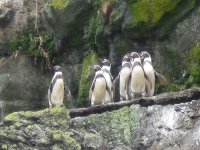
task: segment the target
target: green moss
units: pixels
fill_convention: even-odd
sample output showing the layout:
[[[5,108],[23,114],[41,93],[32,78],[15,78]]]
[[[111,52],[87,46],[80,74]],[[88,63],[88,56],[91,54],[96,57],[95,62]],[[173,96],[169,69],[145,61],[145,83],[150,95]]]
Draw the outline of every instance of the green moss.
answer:
[[[62,135],[60,131],[56,131],[53,135],[53,139],[57,141],[61,140]]]
[[[86,133],[84,137],[84,140],[83,144],[85,149],[103,149],[101,148],[104,143],[103,137],[99,134],[98,133],[94,134],[90,133]]]
[[[169,34],[169,32],[177,23],[181,19],[196,6],[196,0],[150,0],[152,1],[144,0],[128,0],[128,11],[130,16],[130,20],[127,25],[127,34],[132,38],[139,38],[144,37],[155,36],[158,38],[162,38],[167,35]]]
[[[75,150],[73,149],[80,150],[81,150],[81,147],[79,143],[69,135],[60,130],[57,130],[53,132],[53,139],[56,141],[63,141],[66,147],[70,150]]]
[[[15,149],[17,149],[17,145],[15,144],[14,143],[12,147]]]
[[[177,23],[181,19],[189,12],[193,9],[195,8],[196,4],[196,0],[182,0],[173,10],[169,12],[164,15],[156,26],[155,31],[154,31],[156,35],[156,36],[161,37],[163,37],[166,33],[166,35],[170,33],[169,31],[174,27]]]
[[[39,45],[40,45],[40,35],[32,29],[27,29],[29,30],[26,30],[22,33],[20,33],[15,37],[11,39],[7,42],[7,46],[5,47],[11,51],[21,50],[20,51],[21,53],[29,55],[37,58],[40,57],[47,59],[41,52]],[[48,58],[51,60],[53,53],[54,46],[53,37],[51,34],[45,33],[41,36],[43,40],[42,47],[46,53]]]
[[[106,112],[102,114],[94,114],[84,118],[76,124],[76,130],[80,130],[83,131],[83,126],[87,133],[84,135],[88,135],[84,138],[87,138],[83,141],[86,142],[88,145],[95,146],[87,140],[91,139],[93,137],[94,142],[100,141],[102,144],[101,137],[107,140],[105,141],[112,142],[113,145],[121,143],[122,144],[127,145],[131,145],[132,143],[131,142],[135,140],[130,138],[138,135],[138,133],[141,129],[140,130],[142,123],[140,110],[142,109],[137,105],[133,105],[129,108],[130,107],[125,107],[121,109],[112,111],[113,112]],[[92,134],[88,133],[92,131],[90,129],[94,129],[93,130]]]
[[[3,144],[2,146],[2,150],[8,150],[8,145],[7,144]]]
[[[107,38],[104,37],[105,22],[102,14],[101,11],[97,10],[96,12],[94,11],[88,23],[88,26],[86,26],[85,31],[85,37],[86,39],[85,44],[85,48],[88,49],[96,49],[98,50],[98,54],[103,55],[107,55],[109,51],[108,50]]]
[[[70,0],[53,0],[53,3],[52,1],[51,6],[55,8],[56,9],[62,9],[66,7],[68,5],[69,1]]]
[[[131,137],[131,130],[130,117],[129,119],[130,115],[130,112],[128,108],[123,108],[117,111],[115,111],[110,114],[111,120],[111,131],[114,136],[117,137],[118,140],[115,142],[119,143],[122,142],[121,139],[124,139],[123,143],[127,144],[126,145],[131,143],[130,139]]]
[[[187,56],[185,60],[185,62],[189,76],[190,81],[191,79],[192,84],[195,84],[200,85],[200,66],[199,68],[200,64],[200,43],[196,43],[198,44],[193,48],[192,49]]]
[[[48,122],[46,122],[45,117],[51,118],[52,119],[51,121],[59,121],[60,124],[65,125],[66,125],[66,124],[69,119],[69,115],[68,110],[62,107],[55,107],[51,109],[46,109],[39,111],[34,112],[30,111],[22,112],[24,111],[19,112],[15,112],[11,114],[10,114],[4,118],[4,123],[7,124],[14,124],[14,122],[16,127],[16,123],[24,119],[37,118],[43,118],[46,123],[48,124]],[[56,116],[57,117],[59,117],[55,120],[54,120]]]
[[[33,126],[32,125],[28,125],[27,128],[27,129],[31,130],[29,129],[33,129]]]
[[[9,115],[4,118],[4,122],[18,122],[21,118],[21,116],[22,112],[15,112]]]
[[[176,7],[176,5],[182,0],[154,0],[150,1],[144,0],[139,0],[139,1],[131,3],[130,1],[129,5],[130,3],[130,7],[132,18],[132,26],[138,26],[138,24],[143,23],[150,27],[152,27],[156,25],[160,20],[165,13],[170,11]]]
[[[89,67],[92,66],[95,64],[98,64],[98,58],[97,53],[93,52],[92,51],[89,55],[84,58],[82,66],[82,70],[80,82],[79,87],[79,93],[80,105],[84,105],[85,106],[89,102],[88,98],[89,100],[89,91],[94,75],[93,70]]]
[[[0,139],[4,138],[2,137],[7,137],[7,135],[4,131],[0,130]]]
[[[156,84],[155,90],[155,94],[153,95],[155,95],[166,92],[176,92],[181,91],[185,89],[186,89],[186,84],[185,86],[186,82],[185,84],[179,83],[171,83],[168,85],[164,85],[166,86],[162,85]]]

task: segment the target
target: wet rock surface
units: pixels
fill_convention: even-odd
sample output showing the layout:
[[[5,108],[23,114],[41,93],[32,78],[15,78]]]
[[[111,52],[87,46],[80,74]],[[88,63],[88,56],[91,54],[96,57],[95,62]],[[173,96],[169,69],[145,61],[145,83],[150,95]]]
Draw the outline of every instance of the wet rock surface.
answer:
[[[0,68],[1,66],[0,75],[0,83],[1,81],[0,90],[0,121],[7,115],[12,112],[20,110],[24,111],[33,110],[38,110],[43,109],[48,107],[47,93],[49,85],[54,74],[54,70],[43,70],[42,68],[38,68],[36,64],[33,64],[34,61],[32,57],[20,54],[16,57],[13,55],[6,57],[0,58]],[[66,74],[64,74],[65,83],[65,102],[71,98],[71,94],[68,85]],[[66,72],[66,68],[63,68],[63,71]]]
[[[46,109],[38,112],[17,112],[6,116],[0,126],[0,144],[3,149],[51,149],[76,149],[106,150],[133,150],[137,149],[144,150],[166,149],[175,150],[199,150],[199,144],[200,136],[199,132],[200,114],[200,101],[199,97],[189,102],[173,104],[157,105],[156,104],[151,106],[143,107],[137,104],[123,107],[117,110],[109,111],[104,110],[104,112],[99,114],[92,114],[85,117],[80,117],[70,118],[70,110],[63,108]],[[185,90],[175,94],[187,97]],[[199,91],[199,87],[198,89],[193,89],[193,91]]]

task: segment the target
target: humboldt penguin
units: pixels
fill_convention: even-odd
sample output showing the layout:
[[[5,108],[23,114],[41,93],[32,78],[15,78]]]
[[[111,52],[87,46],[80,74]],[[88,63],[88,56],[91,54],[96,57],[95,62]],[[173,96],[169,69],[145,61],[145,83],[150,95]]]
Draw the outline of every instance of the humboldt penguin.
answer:
[[[64,81],[62,75],[62,70],[60,66],[54,66],[53,68],[55,72],[55,73],[49,87],[48,91],[48,95],[49,107],[52,108],[54,106],[61,106],[63,104],[64,94]]]
[[[122,65],[119,75],[119,87],[120,99],[121,101],[128,100],[130,99],[129,92],[129,81],[131,73],[131,68],[132,68],[131,66],[129,54],[127,54],[123,57],[122,61]]]
[[[140,57],[138,53],[136,52],[132,52],[130,55],[131,59],[132,69],[130,82],[130,86],[132,98],[136,98],[141,97],[144,95],[145,91],[145,78],[144,71],[142,66]]]
[[[110,96],[108,92],[106,92],[106,93],[104,101],[104,104],[113,102],[113,90],[112,86],[113,88],[112,82],[113,78],[110,71],[111,67],[111,64],[109,60],[105,59],[104,59],[100,62],[102,63],[102,67],[101,70],[103,71],[103,75],[106,81],[106,83],[111,93],[111,94]]]
[[[106,92],[108,92],[110,96],[110,91],[108,86],[106,82],[106,80],[103,74],[103,71],[102,71],[100,66],[99,65],[95,65],[94,64],[93,69],[95,73],[95,75],[89,92],[89,99],[91,100],[91,104],[92,106],[95,105],[99,105],[104,104],[104,100],[105,98]]]
[[[145,85],[145,96],[149,97],[154,95],[155,85],[156,80],[159,80],[160,84],[163,85],[167,85],[168,83],[168,82],[164,76],[155,71],[155,69],[153,68],[151,56],[146,52],[144,51],[140,53],[141,58],[143,61],[143,67],[145,75],[145,80],[146,78]]]
[[[155,83],[155,74],[154,69],[152,63],[152,61],[151,56],[146,52],[144,51],[140,53],[141,58],[143,61],[143,67],[146,80],[145,83],[145,96],[149,97],[154,95]]]

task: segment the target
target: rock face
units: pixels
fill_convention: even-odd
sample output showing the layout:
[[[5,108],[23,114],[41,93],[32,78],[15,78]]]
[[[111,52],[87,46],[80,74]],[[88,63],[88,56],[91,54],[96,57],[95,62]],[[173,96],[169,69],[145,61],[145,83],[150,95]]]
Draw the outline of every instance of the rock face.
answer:
[[[34,63],[33,59],[38,61],[38,66],[32,69],[36,76],[40,75],[46,79],[50,79],[50,70],[46,70],[49,73],[43,74],[43,69],[39,70],[38,68],[50,68],[54,65],[61,65],[65,76],[66,88],[66,94],[65,101],[70,100],[72,101],[65,103],[70,107],[88,106],[88,92],[92,78],[92,74],[88,68],[92,63],[98,63],[98,59],[105,57],[110,59],[112,64],[112,73],[114,77],[118,74],[121,64],[121,59],[124,54],[131,51],[135,51],[139,52],[145,50],[151,54],[154,66],[157,71],[165,75],[171,82],[168,86],[164,87],[158,85],[155,90],[157,94],[168,91],[177,91],[200,85],[199,54],[200,26],[199,19],[200,5],[198,0],[175,0],[172,2],[169,0],[154,0],[150,1],[142,0],[138,1],[126,0],[110,0],[106,1],[102,0],[47,0],[49,1],[41,0],[36,1],[22,0],[5,3],[0,3],[0,56],[4,56],[12,53],[17,50],[22,54],[30,56],[26,58],[30,65]],[[33,105],[26,108],[35,109],[43,107],[37,105],[39,100],[45,102],[45,94],[40,91],[46,91],[48,84],[46,80],[39,80],[28,87],[29,91],[27,96],[29,100],[34,101]],[[27,98],[12,94],[12,102],[22,101]],[[20,93],[24,93],[24,86],[17,85],[14,89]],[[3,94],[8,100],[10,92],[6,87]],[[11,80],[9,84],[16,85],[15,80]],[[21,79],[17,84],[24,85]],[[0,80],[4,80],[5,76],[1,76]],[[29,88],[35,86],[33,90]],[[45,58],[46,62],[43,62]],[[18,68],[23,69],[23,67]]]
[[[33,60],[30,56],[22,55],[18,55],[16,58],[15,55],[12,55],[8,57],[1,58],[0,83],[1,81],[0,90],[0,112],[1,116],[0,119],[1,121],[4,117],[4,116],[12,112],[14,112],[20,110],[37,110],[48,107],[47,93],[49,85],[54,74],[54,72],[52,71],[45,71],[45,69],[42,73],[42,69],[38,68],[36,64],[33,64]],[[71,94],[68,87],[66,83],[65,85],[65,100],[70,99],[71,99]],[[66,78],[66,74],[62,75],[65,77],[65,84],[66,82],[67,84]],[[66,68],[63,68],[64,73],[66,72]]]
[[[117,110],[111,111],[104,109],[104,113],[98,114],[92,114],[85,117],[80,117],[70,118],[71,111],[64,108],[59,108],[47,109],[36,112],[16,112],[5,117],[5,118],[0,127],[0,144],[2,149],[66,149],[66,147],[69,149],[111,150],[129,150],[133,149],[150,150],[160,149],[179,150],[191,150],[189,149],[199,150],[200,138],[199,130],[200,116],[200,89],[196,88],[189,91],[182,91],[178,93],[174,93],[174,95],[178,94],[186,100],[188,95],[193,95],[193,91],[198,98],[186,103],[174,104],[155,105],[144,107],[139,106],[141,105],[135,105],[127,106]],[[169,102],[173,102],[174,97],[168,96],[167,94],[163,97]]]

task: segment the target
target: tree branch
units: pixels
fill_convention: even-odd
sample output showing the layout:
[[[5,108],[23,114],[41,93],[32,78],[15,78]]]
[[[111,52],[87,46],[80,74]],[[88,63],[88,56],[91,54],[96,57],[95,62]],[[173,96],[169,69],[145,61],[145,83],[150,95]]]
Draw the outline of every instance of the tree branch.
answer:
[[[91,114],[99,114],[108,111],[118,110],[119,109],[128,106],[128,107],[134,104],[138,104],[144,107],[155,105],[164,105],[184,103],[189,102],[193,100],[197,100],[200,99],[200,88],[191,88],[193,89],[188,89],[183,91],[177,92],[172,92],[160,94],[156,96],[150,97],[143,97],[141,98],[128,101],[124,101],[115,103],[107,104],[105,105],[91,106],[87,108],[70,109],[69,112],[70,117],[73,118],[78,117],[87,116]]]

